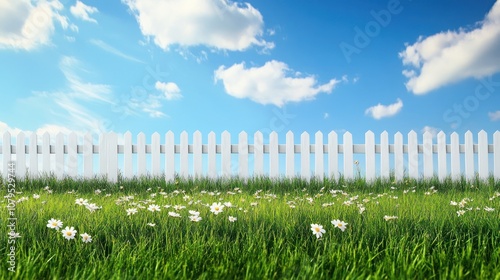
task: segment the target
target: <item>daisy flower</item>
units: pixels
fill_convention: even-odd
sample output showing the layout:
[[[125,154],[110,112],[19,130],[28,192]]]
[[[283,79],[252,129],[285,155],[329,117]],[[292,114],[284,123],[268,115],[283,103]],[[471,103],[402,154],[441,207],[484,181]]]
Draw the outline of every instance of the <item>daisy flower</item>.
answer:
[[[82,236],[82,240],[85,244],[86,243],[92,242],[92,237],[86,233],[80,234],[81,238]]]
[[[228,218],[230,222],[234,222],[238,219],[236,217],[230,216]]]
[[[337,227],[343,231],[341,232],[344,232],[346,228],[346,226],[348,223],[343,222],[345,221],[336,220],[332,220],[331,223],[336,227]]]
[[[58,230],[63,226],[63,222],[59,220],[57,220],[53,218],[48,221],[47,227],[52,228],[56,230]]]
[[[131,208],[126,210],[128,216],[135,214],[138,212],[136,208]]]
[[[200,214],[198,211],[190,210],[188,211],[190,215],[195,216],[199,216]]]
[[[326,232],[325,228],[324,230],[323,227],[324,226],[317,224],[311,224],[311,229],[313,233],[318,239],[322,237],[322,234]]]
[[[156,224],[154,223],[147,223],[148,226],[154,227]]]
[[[217,215],[219,213],[223,211],[224,205],[223,205],[220,203],[215,203],[215,202],[210,206],[211,210],[210,211]]]
[[[465,212],[465,210],[459,210],[458,212],[457,210],[457,215],[460,216],[464,214]]]
[[[39,199],[40,197],[40,195],[38,194],[33,194],[33,198],[35,199]]]
[[[386,221],[393,220],[399,218],[396,216],[391,216],[385,215],[384,218]]]
[[[75,204],[80,205],[82,206],[87,204],[88,202],[88,200],[87,199],[79,198],[75,200]]]
[[[181,215],[175,212],[168,212],[168,215],[172,217],[181,217]]]
[[[85,203],[85,207],[91,212],[95,212],[94,211],[101,208],[94,203],[87,203],[86,205]]]
[[[152,204],[148,206],[148,210],[152,212],[159,211],[160,211],[160,207],[159,206],[155,204]]]
[[[189,219],[194,222],[198,222],[202,220],[203,219],[199,216],[195,215],[191,216],[189,216]]]
[[[77,232],[74,228],[75,227],[67,227],[61,231],[63,235],[63,237],[67,239],[67,240],[74,239],[75,236]]]

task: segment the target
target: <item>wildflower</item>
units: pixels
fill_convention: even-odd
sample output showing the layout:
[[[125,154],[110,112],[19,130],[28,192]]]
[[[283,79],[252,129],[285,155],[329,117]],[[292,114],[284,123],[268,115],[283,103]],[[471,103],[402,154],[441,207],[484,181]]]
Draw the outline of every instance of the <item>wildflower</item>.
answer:
[[[250,206],[256,206],[259,204],[257,202],[254,202],[250,203]]]
[[[332,220],[331,223],[335,226],[342,230],[343,231],[345,231],[346,227],[346,226],[348,223],[343,222],[345,221],[336,220]]]
[[[102,191],[99,189],[97,189],[93,192],[97,195],[99,195]]]
[[[393,220],[399,218],[396,216],[391,216],[385,215],[384,218],[386,221]]]
[[[33,194],[33,198],[35,199],[39,199],[40,197],[41,196],[37,194]]]
[[[154,223],[147,223],[148,226],[154,227],[156,224]]]
[[[130,208],[126,210],[128,216],[135,214],[138,212],[136,208]]]
[[[359,206],[359,214],[362,214],[366,209],[364,206]]]
[[[86,233],[82,234],[79,235],[82,237],[82,241],[85,243],[93,242],[92,241],[92,237]]]
[[[18,238],[22,237],[20,235],[20,233],[17,233],[13,231],[12,231],[8,233],[9,235],[9,239]]]
[[[199,216],[197,215],[191,215],[193,216],[189,216],[189,219],[194,222],[198,222],[203,219]]]
[[[459,210],[458,212],[457,210],[457,215],[460,216],[464,214],[465,212],[465,210]]]
[[[484,210],[488,212],[491,212],[495,210],[494,208],[486,207],[484,207]]]
[[[453,201],[452,202],[451,200],[450,205],[455,206],[459,205],[458,204],[457,202]]]
[[[233,206],[231,202],[224,202],[224,206],[229,208]]]
[[[230,222],[234,222],[238,219],[236,217],[230,216],[228,217],[230,218],[228,218]]]
[[[152,212],[158,211],[158,212],[160,211],[160,207],[159,206],[155,204],[150,204],[152,205],[149,205],[147,209]]]
[[[178,205],[177,206],[176,204],[173,208],[177,211],[181,210],[187,207],[184,206]]]
[[[190,210],[188,211],[190,215],[195,216],[199,216],[200,214],[198,211]]]
[[[63,235],[63,237],[67,239],[67,240],[74,239],[75,236],[77,232],[74,228],[75,227],[67,227],[61,231]]]
[[[324,230],[323,227],[324,226],[317,224],[311,224],[311,229],[313,233],[318,239],[322,237],[322,234],[326,232],[325,228]]]
[[[222,211],[224,207],[225,206],[220,203],[215,203],[215,202],[210,206],[211,210],[210,211],[217,215],[218,213],[222,212]]]
[[[90,212],[94,212],[95,210],[100,209],[100,207],[93,203],[89,204],[86,204],[85,206]]]
[[[175,212],[168,212],[168,215],[172,217],[181,217],[181,215]]]
[[[58,230],[62,227],[63,223],[62,221],[51,218],[48,222],[47,227],[52,228],[56,230]]]

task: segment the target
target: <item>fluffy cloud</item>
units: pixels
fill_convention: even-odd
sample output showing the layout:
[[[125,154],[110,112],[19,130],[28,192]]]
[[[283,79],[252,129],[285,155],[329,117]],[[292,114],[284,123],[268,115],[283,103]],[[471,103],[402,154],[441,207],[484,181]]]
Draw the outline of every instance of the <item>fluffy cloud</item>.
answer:
[[[382,118],[389,117],[393,116],[400,112],[403,106],[403,104],[402,100],[398,98],[396,102],[392,104],[388,105],[383,105],[379,103],[379,104],[366,109],[365,114],[368,115],[377,120]]]
[[[82,20],[91,22],[96,23],[97,23],[97,21],[89,16],[89,14],[93,14],[98,12],[98,9],[94,7],[86,5],[80,1],[78,0],[77,1],[74,6],[71,6],[70,9],[71,14],[76,18],[82,19]]]
[[[404,65],[409,67],[402,72],[408,79],[406,86],[408,90],[416,94],[424,94],[448,84],[472,77],[479,78],[497,73],[500,69],[500,0],[494,4],[484,20],[474,29],[442,32],[425,38],[421,37],[413,44],[406,47],[399,55]]]
[[[224,83],[225,90],[228,94],[237,98],[247,98],[261,104],[273,104],[280,107],[288,102],[296,102],[313,99],[316,95],[322,92],[327,93],[331,93],[336,84],[341,80],[332,79],[327,84],[317,85],[316,77],[312,76],[300,77],[300,73],[296,72],[289,76],[291,71],[285,63],[273,60],[266,63],[261,67],[245,68],[245,63],[235,64],[228,68],[221,66],[214,72],[215,82],[220,80]]]
[[[495,111],[497,112],[489,112],[488,115],[491,121],[499,121],[500,119],[500,111]]]
[[[58,1],[38,1],[35,6],[28,0],[8,1],[4,0],[0,2],[0,48],[5,48],[31,50],[43,45],[50,44],[50,39],[54,31],[54,22],[58,22],[65,29],[69,27],[74,28],[74,26],[69,24],[67,18],[58,13],[65,7]]]
[[[155,88],[163,93],[166,99],[169,100],[179,99],[183,96],[179,93],[181,92],[178,86],[174,83],[173,82],[165,83],[157,81],[155,85]]]
[[[272,48],[274,45],[261,39],[263,32],[263,18],[259,11],[249,4],[242,5],[226,0],[122,0],[134,14],[143,34],[154,39],[155,44],[167,51],[171,45],[177,44],[184,47],[202,45],[227,50],[243,50],[253,45],[261,46],[265,48]]]

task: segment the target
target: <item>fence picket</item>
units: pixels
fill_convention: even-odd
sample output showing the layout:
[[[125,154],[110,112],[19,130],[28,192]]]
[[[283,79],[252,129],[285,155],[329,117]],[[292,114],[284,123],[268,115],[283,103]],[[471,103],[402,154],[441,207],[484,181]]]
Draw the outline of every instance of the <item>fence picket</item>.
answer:
[[[227,131],[223,131],[221,137],[221,173],[222,177],[230,177],[231,175],[231,137],[229,132]]]
[[[478,174],[481,179],[487,179],[488,175],[488,144],[487,133],[483,130],[481,130],[478,134],[478,153],[477,151],[478,157]]]
[[[7,130],[3,135],[2,153],[3,155],[3,173],[5,177],[6,175],[4,174],[9,174],[8,170],[9,168],[9,164],[11,160],[11,135]]]
[[[180,159],[179,157],[180,165],[180,170],[179,175],[184,178],[187,178],[189,174],[189,169],[188,148],[189,147],[188,140],[188,134],[186,131],[182,131],[180,135]]]
[[[279,173],[279,167],[278,146],[278,134],[274,131],[270,133],[269,138],[269,166],[270,170],[269,171],[269,177],[274,178],[278,177]]]
[[[383,131],[381,134],[380,143],[380,159],[381,163],[380,172],[381,178],[387,179],[390,175],[389,151],[389,137],[387,131]]]
[[[128,178],[133,177],[133,152],[132,139],[132,135],[130,131],[127,131],[124,135],[124,157],[123,155],[124,162],[123,167],[124,165],[124,176]]]
[[[203,175],[203,157],[202,159],[203,151],[202,140],[202,136],[201,132],[197,130],[197,131],[194,132],[193,137],[193,169],[194,169],[193,173],[195,178],[201,178]]]
[[[408,135],[408,167],[409,177],[414,179],[418,179],[419,175],[419,167],[418,148],[418,144],[417,135],[415,131],[411,131]]]
[[[257,176],[263,176],[264,174],[263,170],[264,170],[263,152],[264,152],[263,136],[262,132],[258,131],[254,134],[254,174]]]
[[[315,135],[315,171],[314,176],[320,180],[323,180],[324,176],[324,164],[323,135],[319,130]]]
[[[353,155],[353,148],[352,135],[350,132],[346,132],[343,136],[343,141],[344,163],[344,177],[347,179],[352,179],[354,178],[353,169],[354,162]]]
[[[56,135],[55,148],[55,174],[58,179],[62,179],[65,172],[64,171],[65,167],[64,158],[64,135],[60,132]]]
[[[450,143],[451,149],[450,153],[451,171],[451,177],[454,179],[459,179],[461,175],[460,153],[459,136],[456,132],[453,132],[450,137]]]
[[[214,178],[217,176],[216,163],[216,136],[214,132],[210,132],[208,135],[208,177],[210,178]]]
[[[437,144],[438,148],[437,152],[438,156],[438,176],[439,180],[443,181],[446,177],[447,175],[447,171],[446,150],[446,136],[444,132],[440,131],[437,135]]]
[[[375,137],[373,132],[368,130],[365,134],[365,161],[366,169],[365,176],[367,181],[373,181],[375,178]]]
[[[26,160],[25,139],[25,135],[22,131],[17,135],[16,146],[16,177],[20,178],[24,178],[27,174],[25,173],[26,169]]]
[[[398,132],[397,132],[394,137],[394,155],[395,175],[395,179],[399,181],[401,181],[404,177],[404,158],[403,154],[404,150],[403,141],[403,137],[402,133]]]
[[[76,134],[77,133],[71,132],[68,137],[68,149],[67,153],[68,155],[67,159],[68,175],[71,177],[76,177],[78,174],[78,138]]]
[[[50,134],[46,131],[42,136],[42,164],[43,162],[42,168],[44,175],[49,175],[51,171],[50,161],[51,157],[50,152]]]
[[[161,145],[160,134],[156,132],[152,134],[151,141],[151,166],[152,176],[159,176],[161,173],[161,156],[160,158]]]
[[[309,135],[306,131],[301,134],[301,175],[303,179],[308,180],[310,177],[310,140]]]
[[[88,179],[93,177],[94,172],[93,169],[93,153],[94,155],[93,146],[93,138],[91,134],[87,132],[84,136],[83,151],[84,168],[83,173],[84,171],[84,177]],[[34,140],[36,144],[36,137]]]
[[[293,178],[295,175],[295,163],[294,140],[294,136],[292,132],[288,131],[286,134],[286,142],[285,159],[286,163],[285,170],[285,176],[288,178]]]
[[[113,132],[110,132],[106,134],[106,151],[106,166],[107,170],[106,174],[109,181],[113,182],[117,182],[118,180],[118,166],[117,139],[117,134]]]
[[[146,138],[144,133],[140,132],[137,136],[137,176],[143,176],[147,175],[147,171],[146,152]]]
[[[172,131],[168,131],[165,135],[165,178],[167,182],[171,182],[175,180],[175,143],[174,134]]]
[[[473,179],[474,177],[474,157],[473,152],[474,154],[473,147],[473,136],[471,132],[467,131],[465,134],[465,177],[468,179]]]
[[[328,165],[329,171],[328,175],[332,178],[337,179],[339,178],[338,161],[338,137],[336,132],[332,131],[328,134]]]
[[[433,163],[433,143],[432,138],[433,138],[432,134],[428,131],[425,131],[423,135],[423,150],[424,178],[430,178],[434,176],[433,172],[434,168]]]
[[[238,162],[239,168],[238,173],[240,178],[247,178],[248,176],[248,136],[246,132],[243,131],[239,133],[238,150],[239,157]]]

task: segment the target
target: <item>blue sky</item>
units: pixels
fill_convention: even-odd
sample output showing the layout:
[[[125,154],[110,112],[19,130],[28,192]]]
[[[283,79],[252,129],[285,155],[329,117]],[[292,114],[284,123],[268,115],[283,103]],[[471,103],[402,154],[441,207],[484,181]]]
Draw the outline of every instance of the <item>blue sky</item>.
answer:
[[[191,134],[198,129],[203,133],[229,131],[235,140],[242,129],[249,133],[277,131],[283,143],[286,131],[293,131],[298,141],[302,132],[353,132],[354,143],[362,143],[366,130],[372,130],[377,136],[386,129],[391,137],[397,130],[406,135],[410,130],[452,133],[456,130],[462,137],[465,131],[487,131],[490,137],[500,126],[500,1],[423,1],[409,0],[369,1],[235,1],[217,0],[27,1],[0,1],[0,130],[46,132],[72,131],[97,133],[112,131],[151,134],[156,131],[162,135],[171,129],[177,135],[184,130]]]

